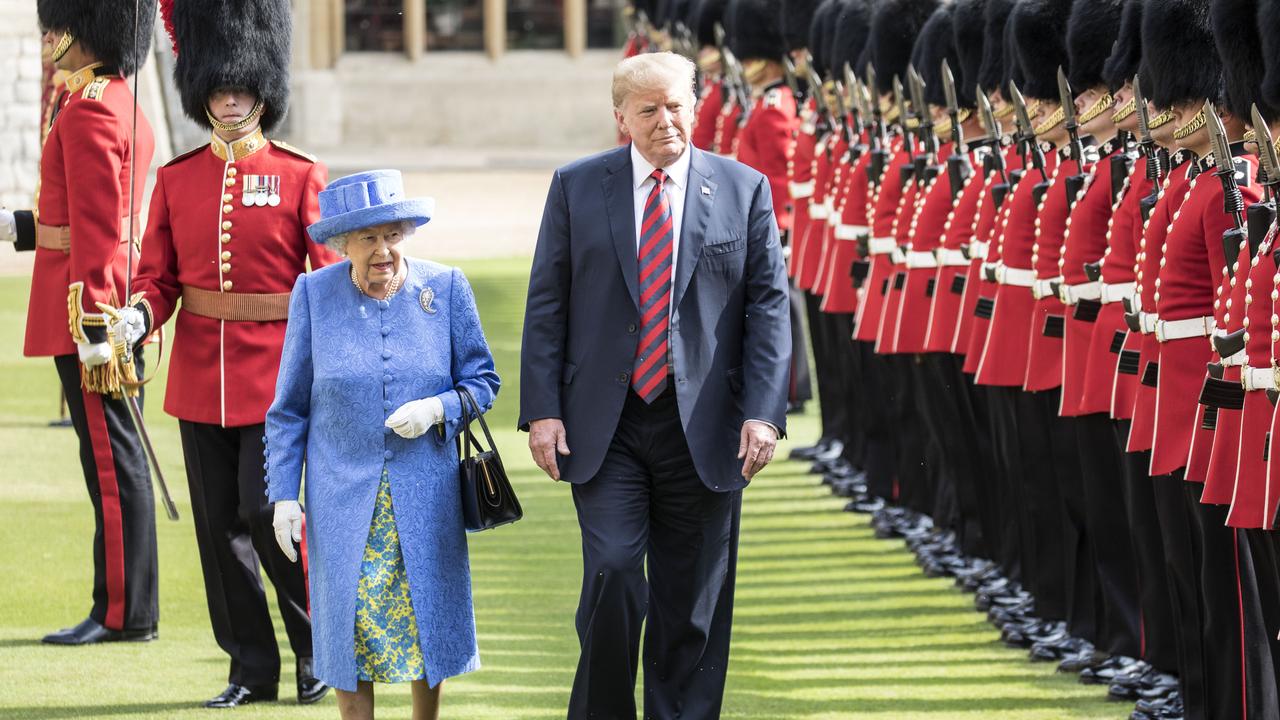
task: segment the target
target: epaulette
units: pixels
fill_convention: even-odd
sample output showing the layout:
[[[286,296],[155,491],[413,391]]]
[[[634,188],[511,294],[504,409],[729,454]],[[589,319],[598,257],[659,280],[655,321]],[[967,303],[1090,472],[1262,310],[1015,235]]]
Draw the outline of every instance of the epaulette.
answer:
[[[175,157],[163,165],[165,167],[169,167],[177,164],[189,158],[194,157],[210,147],[209,142],[196,148]]]
[[[318,162],[318,158],[313,155],[279,140],[270,140],[272,145],[283,151],[306,160],[312,163]]]
[[[762,100],[763,107],[768,108],[780,107],[782,102],[782,92],[780,87],[776,87],[766,91],[763,95]]]
[[[81,94],[82,98],[97,101],[101,101],[107,87],[110,83],[112,78],[109,76],[100,76],[91,81],[83,90]]]

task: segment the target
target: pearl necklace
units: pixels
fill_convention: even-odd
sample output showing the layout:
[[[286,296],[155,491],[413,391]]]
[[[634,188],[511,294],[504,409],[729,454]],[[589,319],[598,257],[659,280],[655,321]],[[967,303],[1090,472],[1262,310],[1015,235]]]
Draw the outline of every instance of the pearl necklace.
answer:
[[[399,275],[395,275],[388,285],[386,294],[383,299],[388,301],[399,291],[402,280]],[[353,284],[360,293],[368,296],[368,294],[359,282],[354,264],[352,264],[350,278]]]

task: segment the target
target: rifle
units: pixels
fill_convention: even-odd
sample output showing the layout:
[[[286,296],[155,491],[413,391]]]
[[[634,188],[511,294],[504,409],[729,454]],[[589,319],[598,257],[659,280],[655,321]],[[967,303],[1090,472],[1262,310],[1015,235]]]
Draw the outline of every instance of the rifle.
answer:
[[[903,88],[899,78],[896,74],[893,78],[893,91],[895,104],[899,115],[898,121],[903,133],[903,145],[908,154],[909,163],[899,168],[899,184],[904,187],[915,171],[917,163],[909,125],[910,114],[907,108],[903,93]]]
[[[994,184],[991,189],[991,195],[996,208],[1000,208],[1010,190],[1011,186],[1001,145],[1001,137],[1000,126],[994,115],[989,99],[979,85],[975,89],[983,124],[986,128],[987,134],[986,141],[990,143],[992,151],[988,156],[987,163],[984,167],[985,172],[998,172],[1000,176],[1000,183]]]
[[[1029,155],[1033,166],[1041,176],[1042,183],[1048,183],[1048,178],[1045,168],[1045,158],[1042,150],[1036,141],[1033,128],[1024,98],[1014,82],[1010,79],[1009,86],[1015,111],[1015,121],[1017,128],[1015,140],[1022,144],[1024,155]]]
[[[815,99],[815,105],[820,112],[822,118],[829,129],[834,132],[838,126],[834,110],[830,105],[823,89],[823,80],[813,68],[812,56],[808,55],[808,61],[806,65],[810,86]]]
[[[1168,170],[1168,158],[1164,149],[1157,146],[1151,135],[1149,109],[1141,88],[1140,77],[1135,75],[1133,81],[1134,98],[1139,130],[1138,147],[1147,160],[1145,166],[1147,179],[1152,181],[1151,194],[1140,201],[1140,209],[1144,222],[1148,220],[1158,198],[1161,178]]]
[[[947,110],[951,123],[951,132],[953,147],[951,155],[947,159],[947,170],[953,201],[962,191],[965,183],[974,172],[968,156],[965,150],[956,90],[953,76],[948,61],[944,58],[941,64],[941,73],[947,105]]]
[[[1063,69],[1060,65],[1057,71],[1057,78],[1060,102],[1064,113],[1064,121],[1069,137],[1069,150],[1071,158],[1076,162],[1077,173],[1064,178],[1064,186],[1067,196],[1068,212],[1073,207],[1080,192],[1085,185],[1084,166],[1084,149],[1078,133],[1079,127],[1075,111],[1074,97]]]
[[[888,142],[883,114],[879,101],[879,93],[874,66],[868,63],[866,70],[866,80],[864,86],[866,93],[865,100],[869,107],[872,127],[873,150],[868,166],[868,172],[872,186],[879,186],[889,159]]]
[[[915,158],[916,168],[915,172],[917,184],[922,185],[936,175],[937,170],[935,162],[937,151],[936,136],[933,131],[932,117],[924,98],[924,82],[912,65],[908,65],[907,73],[912,105],[918,117],[917,133],[922,149],[922,155]]]
[[[1234,228],[1225,232],[1222,239],[1228,272],[1232,274],[1233,258],[1238,256],[1242,243],[1246,242],[1244,213],[1245,209],[1243,198],[1235,178],[1235,168],[1231,151],[1224,127],[1212,104],[1206,101],[1204,110],[1211,139],[1216,167],[1215,175],[1219,178],[1223,188],[1223,210],[1232,217]]]
[[[800,87],[797,73],[797,69],[794,62],[790,56],[784,56],[783,61],[785,82],[791,90],[798,106],[803,105],[805,96]]]

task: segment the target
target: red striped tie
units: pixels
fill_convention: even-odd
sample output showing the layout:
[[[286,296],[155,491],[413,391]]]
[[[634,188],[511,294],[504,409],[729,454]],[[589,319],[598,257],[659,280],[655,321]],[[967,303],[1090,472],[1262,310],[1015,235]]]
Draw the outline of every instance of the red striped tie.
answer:
[[[662,189],[667,175],[660,169],[650,174],[655,183],[646,201],[640,233],[639,270],[641,333],[634,364],[632,387],[646,403],[650,403],[660,395],[667,386],[669,325],[672,282],[674,232],[673,219],[667,195]]]

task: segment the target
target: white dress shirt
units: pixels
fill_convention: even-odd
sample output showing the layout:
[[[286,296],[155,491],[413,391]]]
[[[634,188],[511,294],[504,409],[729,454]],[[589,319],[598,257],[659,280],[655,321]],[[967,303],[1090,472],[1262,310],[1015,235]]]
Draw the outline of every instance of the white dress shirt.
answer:
[[[673,220],[672,279],[674,277],[681,235],[682,219],[690,170],[691,152],[688,146],[682,154],[674,163],[664,169],[668,177],[664,185]],[[640,231],[643,226],[643,214],[647,199],[656,181],[650,176],[656,168],[641,155],[633,143],[630,149],[633,172],[634,213],[637,257],[640,249]]]

